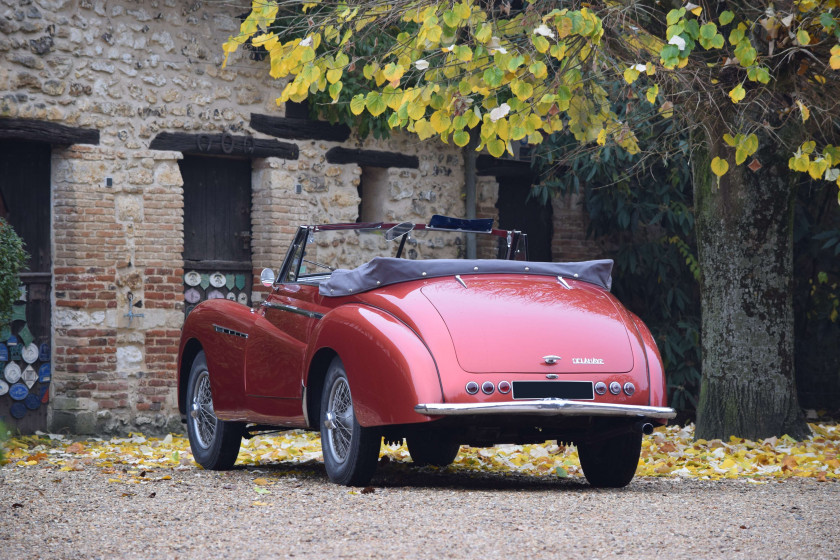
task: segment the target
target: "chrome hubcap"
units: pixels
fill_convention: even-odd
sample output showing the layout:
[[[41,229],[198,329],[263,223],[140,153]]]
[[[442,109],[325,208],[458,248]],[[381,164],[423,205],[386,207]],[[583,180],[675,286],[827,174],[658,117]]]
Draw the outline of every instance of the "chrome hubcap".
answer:
[[[215,417],[213,405],[208,372],[205,370],[200,372],[194,386],[190,415],[196,442],[203,449],[207,449],[211,444],[214,438],[217,425],[217,418]]]
[[[352,436],[354,414],[350,390],[346,379],[339,377],[331,387],[328,402],[328,408],[325,414],[324,423],[327,433],[327,443],[334,458],[341,464],[346,460],[349,453]]]

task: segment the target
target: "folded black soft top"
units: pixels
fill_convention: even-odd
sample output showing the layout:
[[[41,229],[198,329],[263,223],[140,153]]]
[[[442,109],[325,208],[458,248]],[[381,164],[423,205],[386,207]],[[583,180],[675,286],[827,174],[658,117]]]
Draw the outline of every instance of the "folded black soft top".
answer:
[[[608,259],[565,263],[472,259],[439,259],[422,261],[401,259],[389,257],[375,257],[370,261],[352,270],[340,269],[333,271],[330,277],[319,285],[320,295],[337,297],[366,291],[383,286],[425,278],[461,275],[488,274],[508,274],[512,273],[572,278],[590,283],[608,290],[611,289],[611,270],[614,262]]]

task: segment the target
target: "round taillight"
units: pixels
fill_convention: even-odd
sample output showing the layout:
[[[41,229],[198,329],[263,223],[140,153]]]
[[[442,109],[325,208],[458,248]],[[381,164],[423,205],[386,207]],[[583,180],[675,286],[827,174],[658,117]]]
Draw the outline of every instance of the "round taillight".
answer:
[[[473,395],[477,393],[479,389],[479,385],[475,382],[471,381],[467,383],[465,388],[468,394]]]
[[[497,388],[500,393],[505,394],[509,393],[511,389],[511,384],[506,381],[502,381],[498,383],[498,387]]]
[[[481,387],[482,391],[483,392],[488,395],[489,395],[493,393],[495,389],[495,387],[493,383],[489,381],[485,381],[482,385]]]
[[[621,391],[621,386],[618,382],[614,381],[610,383],[609,388],[610,392],[614,395],[618,395]]]
[[[605,383],[603,382],[597,382],[594,387],[594,390],[596,394],[600,395],[604,395],[607,391],[607,387]]]
[[[628,396],[632,396],[635,392],[635,388],[634,384],[630,382],[626,382],[623,387],[624,393]]]

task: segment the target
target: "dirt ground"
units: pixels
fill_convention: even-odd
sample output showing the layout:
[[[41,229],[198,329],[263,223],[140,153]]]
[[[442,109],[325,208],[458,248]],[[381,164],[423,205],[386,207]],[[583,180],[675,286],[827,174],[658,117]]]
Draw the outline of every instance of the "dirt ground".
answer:
[[[706,481],[693,479],[639,477],[622,490],[592,489],[581,476],[564,478],[488,473],[447,472],[396,463],[381,465],[369,489],[353,489],[330,484],[320,463],[301,465],[277,463],[260,468],[244,467],[223,474],[192,469],[110,474],[92,466],[68,472],[48,467],[21,468],[10,464],[0,469],[0,558],[328,558],[713,558],[786,558],[833,559],[840,558],[840,483],[797,478],[757,484],[746,480]]]

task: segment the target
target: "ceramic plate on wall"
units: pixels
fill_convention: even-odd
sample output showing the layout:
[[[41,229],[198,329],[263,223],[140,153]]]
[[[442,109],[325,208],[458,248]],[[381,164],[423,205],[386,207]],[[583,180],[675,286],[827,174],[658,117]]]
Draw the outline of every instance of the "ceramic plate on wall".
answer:
[[[210,283],[213,287],[218,288],[225,286],[226,282],[226,276],[220,272],[216,272],[210,275]]]
[[[17,382],[21,377],[22,372],[19,366],[13,362],[8,363],[4,369],[4,377],[8,383],[13,384]]]
[[[184,279],[185,283],[189,286],[193,287],[199,285],[201,281],[201,276],[198,272],[194,271],[190,271],[185,274]]]
[[[22,358],[26,363],[31,364],[37,361],[39,356],[39,350],[35,343],[31,343],[22,349]]]

